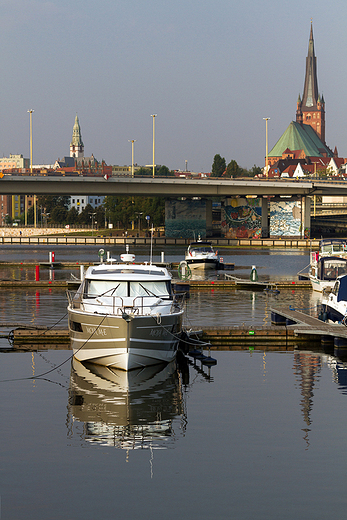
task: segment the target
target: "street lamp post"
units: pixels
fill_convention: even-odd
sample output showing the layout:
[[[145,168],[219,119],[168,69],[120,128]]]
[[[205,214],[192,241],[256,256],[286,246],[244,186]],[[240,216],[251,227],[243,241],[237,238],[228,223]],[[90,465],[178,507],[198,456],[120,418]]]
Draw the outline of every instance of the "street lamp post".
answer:
[[[158,115],[156,114],[152,114],[151,116],[153,119],[153,159],[152,157],[153,161],[152,165],[153,169],[153,177],[155,177],[155,117]]]
[[[34,111],[35,110],[31,109],[27,111],[29,113],[30,135],[30,171],[32,174],[33,158],[33,146],[32,125],[32,115]],[[27,203],[27,195],[25,195],[25,205],[24,209],[25,217],[25,225],[27,225],[27,210],[28,212]],[[36,226],[36,210],[35,212],[36,207],[36,203],[35,196],[34,197],[34,218],[35,228]]]
[[[143,214],[141,211],[139,214],[138,212],[138,234],[140,237],[141,227],[141,218]]]
[[[135,140],[127,140],[132,143],[132,165],[131,172],[133,178],[134,176],[134,143],[137,141]]]
[[[94,225],[94,217],[96,214],[96,212],[92,213],[91,212],[92,226],[92,235],[93,237]]]
[[[266,121],[266,160],[265,167],[266,177],[268,177],[268,120],[271,118],[264,118],[262,119]]]

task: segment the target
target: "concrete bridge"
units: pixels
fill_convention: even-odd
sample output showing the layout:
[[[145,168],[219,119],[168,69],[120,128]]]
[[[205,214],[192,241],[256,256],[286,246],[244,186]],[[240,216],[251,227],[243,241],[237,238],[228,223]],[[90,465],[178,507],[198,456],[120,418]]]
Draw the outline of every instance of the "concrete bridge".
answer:
[[[341,180],[299,179],[301,180],[287,179],[272,180],[248,179],[224,179],[216,178],[190,179],[171,177],[118,177],[112,176],[107,180],[103,177],[43,176],[11,175],[4,175],[0,180],[0,194],[7,195],[15,194],[20,195],[32,194],[39,195],[112,195],[182,197],[230,197],[251,195],[260,197],[273,196],[311,196],[316,195],[347,196],[347,181]]]

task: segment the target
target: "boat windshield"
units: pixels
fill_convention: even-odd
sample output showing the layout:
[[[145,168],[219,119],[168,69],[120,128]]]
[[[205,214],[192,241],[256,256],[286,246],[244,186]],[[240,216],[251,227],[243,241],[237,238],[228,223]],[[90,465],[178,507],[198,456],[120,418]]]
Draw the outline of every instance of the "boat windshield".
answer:
[[[324,253],[345,252],[346,252],[347,246],[347,245],[345,241],[333,241],[329,242],[323,243],[321,245],[321,252]]]
[[[85,295],[88,298],[93,298],[104,295],[107,296],[134,297],[141,296],[157,296],[166,297],[170,296],[170,281],[117,281],[95,280],[88,280],[86,284]]]
[[[198,253],[206,252],[207,253],[212,253],[214,252],[212,246],[201,246],[199,247],[195,246],[191,248],[191,251],[194,251]]]
[[[341,260],[335,258],[333,259],[329,259],[324,262],[324,264],[322,274],[322,279],[325,280],[333,280],[337,278],[339,276],[347,274],[347,263],[341,259]]]

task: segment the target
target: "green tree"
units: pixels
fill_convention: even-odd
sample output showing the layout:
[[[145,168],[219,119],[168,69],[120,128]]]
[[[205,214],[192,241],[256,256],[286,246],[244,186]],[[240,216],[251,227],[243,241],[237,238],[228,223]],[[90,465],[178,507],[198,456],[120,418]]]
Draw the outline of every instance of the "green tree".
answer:
[[[148,168],[142,167],[135,171],[135,176],[151,176],[152,174],[153,173],[151,168]]]
[[[70,196],[38,196],[37,202],[38,206],[42,206],[45,210],[46,212],[51,213],[56,206],[61,206],[65,208],[66,209],[68,209],[70,200]]]
[[[238,164],[235,160],[231,160],[228,165],[226,169],[226,177],[229,178],[235,178],[239,177],[243,175],[244,171]]]
[[[104,228],[105,224],[105,207],[102,205],[100,205],[96,207],[94,211],[96,213],[95,218],[95,220],[98,224],[98,228]]]
[[[92,224],[92,214],[96,212],[95,211],[91,204],[87,204],[78,217],[78,223],[84,225],[91,226]],[[94,219],[95,221],[95,217],[94,215]]]
[[[52,223],[61,225],[65,224],[67,217],[68,210],[63,206],[59,205],[58,205],[54,207],[50,213],[50,220]],[[28,213],[28,223],[29,221],[29,211]]]
[[[78,220],[78,212],[76,208],[74,207],[72,207],[68,212],[67,214],[66,221],[67,224],[72,225],[76,224]]]
[[[214,157],[214,161],[213,161],[211,173],[211,177],[221,177],[225,171],[226,169],[226,163],[225,158],[221,157],[218,153]]]
[[[125,230],[129,228],[132,221],[137,222],[141,213],[141,217],[142,221],[147,216],[151,217],[148,223],[151,227],[152,223],[156,227],[163,225],[165,220],[165,198],[161,197],[146,197],[106,196],[104,204],[107,218],[115,226],[120,225]]]
[[[155,173],[156,176],[173,176],[174,174],[174,172],[169,170],[168,166],[162,165]]]
[[[254,164],[254,165],[248,172],[248,176],[253,177],[257,176],[262,174],[262,169]]]

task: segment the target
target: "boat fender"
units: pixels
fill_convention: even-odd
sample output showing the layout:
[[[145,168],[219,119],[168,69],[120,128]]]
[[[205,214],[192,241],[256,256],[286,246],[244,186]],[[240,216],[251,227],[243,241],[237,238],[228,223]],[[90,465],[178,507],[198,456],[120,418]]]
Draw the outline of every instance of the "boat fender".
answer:
[[[162,314],[158,313],[156,315],[156,320],[158,325],[162,324],[161,323],[161,315]]]
[[[252,269],[250,275],[250,280],[254,282],[258,281],[258,276],[256,268],[255,264],[254,266],[253,264]]]
[[[134,316],[134,315],[129,314],[125,312],[122,313],[122,318],[127,322],[129,322],[133,320]]]

